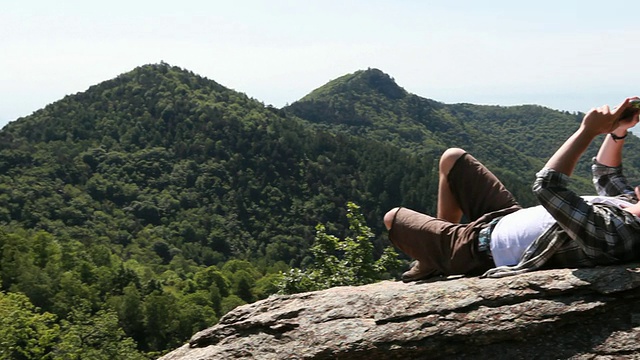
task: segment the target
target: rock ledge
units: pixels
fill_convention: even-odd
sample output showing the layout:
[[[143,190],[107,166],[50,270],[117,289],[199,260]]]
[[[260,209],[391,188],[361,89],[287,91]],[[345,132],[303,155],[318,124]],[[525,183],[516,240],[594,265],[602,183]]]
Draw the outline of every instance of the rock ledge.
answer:
[[[250,359],[477,359],[563,359],[640,359],[640,263],[585,269],[561,269],[540,271],[501,279],[457,278],[407,284],[389,281],[358,287],[339,287],[321,291],[285,296],[276,296],[237,308],[223,317],[219,324],[195,334],[187,344],[162,357],[161,360]]]

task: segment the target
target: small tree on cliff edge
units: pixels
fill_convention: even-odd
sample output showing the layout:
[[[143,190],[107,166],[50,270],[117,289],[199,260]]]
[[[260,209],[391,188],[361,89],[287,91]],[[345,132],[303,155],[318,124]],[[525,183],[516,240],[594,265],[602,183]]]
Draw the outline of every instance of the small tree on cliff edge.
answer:
[[[315,259],[315,263],[306,270],[292,269],[284,275],[280,285],[280,292],[287,294],[326,289],[337,286],[352,285],[362,285],[375,282],[383,279],[384,274],[399,267],[401,263],[398,259],[398,255],[392,247],[387,247],[380,258],[374,261],[372,240],[373,234],[370,228],[366,225],[364,217],[360,212],[360,206],[348,201],[347,208],[347,216],[351,235],[342,240],[333,235],[327,234],[325,226],[321,224],[316,225],[316,234],[313,246],[310,250]]]

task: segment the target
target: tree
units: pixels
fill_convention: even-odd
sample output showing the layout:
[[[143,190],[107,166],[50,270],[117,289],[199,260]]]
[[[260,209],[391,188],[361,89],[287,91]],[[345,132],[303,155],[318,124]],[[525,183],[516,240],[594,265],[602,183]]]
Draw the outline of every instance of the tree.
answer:
[[[233,286],[234,294],[241,298],[244,301],[248,303],[255,301],[256,297],[253,293],[253,288],[255,285],[255,278],[248,273],[247,271],[243,270],[239,270],[232,275],[233,282]]]
[[[0,359],[4,360],[25,359],[52,359],[50,351],[61,331],[55,322],[56,318],[52,313],[39,313],[39,309],[34,306],[24,294],[12,293],[6,294],[0,291]]]
[[[130,284],[123,289],[123,295],[111,297],[109,302],[118,314],[119,322],[125,333],[139,343],[145,340],[145,331],[143,311],[143,304],[140,293],[134,284]]]
[[[141,360],[146,358],[136,349],[136,343],[126,335],[119,325],[117,315],[111,311],[101,310],[92,315],[88,309],[81,305],[73,309],[68,321],[62,320],[61,339],[55,346],[53,353],[55,359],[63,359],[80,360],[84,359],[99,360]]]
[[[218,290],[223,298],[229,295],[230,282],[224,274],[215,266],[210,266],[201,270],[194,274],[194,281],[199,289],[204,289],[208,290],[214,285]]]
[[[385,273],[400,266],[400,262],[397,258],[397,253],[391,247],[387,247],[380,258],[374,261],[372,240],[374,236],[370,229],[365,223],[364,217],[360,212],[360,207],[349,201],[347,207],[347,216],[351,235],[341,240],[335,236],[326,233],[325,225],[318,224],[315,240],[311,252],[316,260],[307,270],[293,269],[284,275],[280,288],[282,293],[293,293],[325,289],[336,286],[368,284],[382,279]]]
[[[209,292],[204,290],[200,290],[194,293],[189,294],[181,298],[179,302],[179,307],[180,311],[179,318],[179,338],[189,338],[195,333],[217,323],[218,319],[214,310]]]
[[[173,337],[178,333],[179,327],[179,308],[176,299],[172,294],[159,291],[155,291],[145,298],[143,310],[144,316],[144,323],[147,336],[146,343],[151,351],[161,351],[178,345],[184,340]]]

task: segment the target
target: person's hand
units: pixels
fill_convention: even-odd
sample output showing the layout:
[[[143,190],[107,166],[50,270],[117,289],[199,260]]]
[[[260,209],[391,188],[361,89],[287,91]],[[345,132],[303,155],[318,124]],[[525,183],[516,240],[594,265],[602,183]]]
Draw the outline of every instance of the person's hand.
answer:
[[[636,97],[632,97],[626,99],[617,107],[612,110],[606,105],[592,109],[584,116],[582,123],[582,127],[594,135],[604,134],[614,132],[619,132],[623,133],[629,128],[635,126],[638,122],[639,117],[637,111],[633,116],[621,119],[622,114],[631,106],[629,101],[639,99]]]
[[[639,202],[635,204],[627,207],[623,207],[623,211],[624,210],[638,217],[640,217],[640,202]],[[637,198],[640,199],[640,187],[636,187],[635,189],[635,193]]]
[[[622,136],[630,128],[634,127],[639,122],[640,118],[640,111],[632,111],[630,116],[625,116],[626,113],[622,114],[618,122],[618,125],[616,129],[612,130],[617,135]],[[635,97],[628,100],[639,100],[639,98]],[[631,106],[627,107],[628,108]],[[624,109],[623,112],[624,113]]]

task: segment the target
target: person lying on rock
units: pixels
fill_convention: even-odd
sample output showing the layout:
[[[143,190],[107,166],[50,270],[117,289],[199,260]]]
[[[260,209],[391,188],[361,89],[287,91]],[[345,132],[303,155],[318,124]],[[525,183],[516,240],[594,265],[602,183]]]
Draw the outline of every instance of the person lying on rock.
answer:
[[[402,207],[394,208],[385,214],[384,223],[389,232],[389,239],[394,245],[415,260],[411,269],[402,275],[402,280],[406,282],[425,279],[433,276],[462,274],[489,277],[500,277],[518,274],[542,268],[583,267],[617,264],[640,259],[640,189],[629,186],[622,170],[622,149],[628,130],[640,121],[633,104],[640,98],[628,98],[612,111],[607,105],[588,111],[577,131],[570,136],[536,175],[533,190],[539,201],[539,206],[522,208],[496,176],[470,154],[459,148],[448,149],[442,155],[439,164],[439,182],[437,206],[437,218]],[[593,140],[600,134],[607,134],[592,164],[593,180],[599,196],[582,197],[567,188],[570,177],[579,159]],[[463,214],[469,219],[469,223],[460,224]]]

